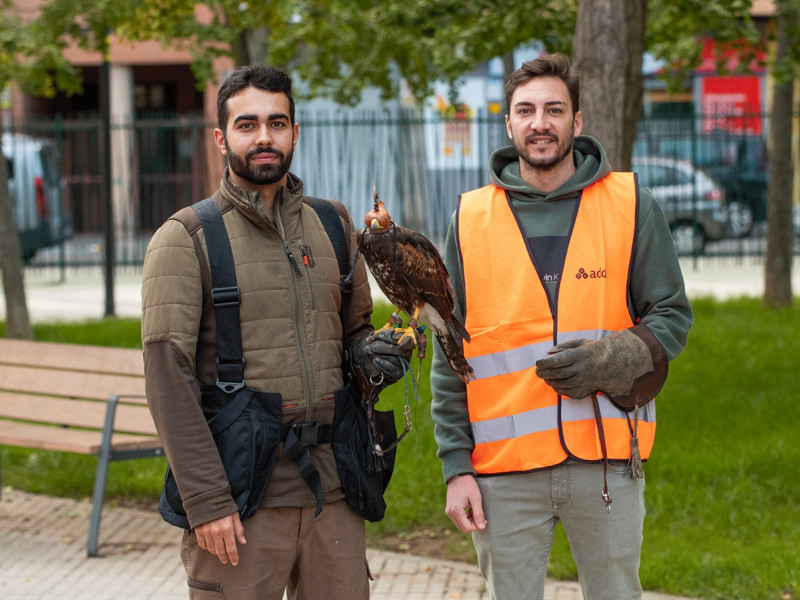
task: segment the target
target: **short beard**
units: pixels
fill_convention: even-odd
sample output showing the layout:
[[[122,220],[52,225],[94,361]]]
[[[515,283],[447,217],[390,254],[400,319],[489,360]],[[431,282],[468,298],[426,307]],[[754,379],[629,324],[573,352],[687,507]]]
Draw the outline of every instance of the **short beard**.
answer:
[[[527,164],[534,169],[547,170],[551,170],[561,163],[569,156],[573,149],[574,143],[574,126],[569,133],[569,143],[565,146],[561,152],[551,157],[538,158],[532,153],[526,153],[528,147],[527,142],[529,138],[537,135],[535,132],[528,135],[524,141],[521,148],[515,140],[514,145],[519,157]],[[549,136],[555,140],[556,144],[560,144],[558,136]]]
[[[257,148],[248,152],[244,158],[232,152],[226,139],[225,142],[229,167],[240,178],[254,185],[266,185],[278,182],[284,177],[289,170],[293,159],[293,150],[286,155],[281,151],[273,147]],[[250,158],[257,154],[266,152],[273,154],[279,158],[279,162],[275,164],[264,164],[251,166],[249,162]]]

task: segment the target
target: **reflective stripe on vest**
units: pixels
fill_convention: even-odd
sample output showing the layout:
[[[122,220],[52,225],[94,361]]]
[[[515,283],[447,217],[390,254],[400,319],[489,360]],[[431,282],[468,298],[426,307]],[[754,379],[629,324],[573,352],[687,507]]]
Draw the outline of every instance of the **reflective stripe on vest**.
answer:
[[[477,377],[467,385],[469,414],[475,443],[472,459],[476,472],[486,474],[534,470],[560,464],[569,457],[592,461],[603,459],[591,399],[561,398],[535,374],[535,364],[554,344],[577,338],[596,340],[634,325],[626,301],[637,206],[636,189],[632,173],[613,173],[584,190],[573,226],[563,270],[560,277],[556,315],[552,311],[546,290],[531,258],[529,248],[504,191],[492,185],[462,195],[458,215],[466,298],[466,326],[473,341],[464,345],[465,354]],[[599,399],[609,458],[624,459],[630,458],[630,434],[626,415],[600,393]],[[655,431],[655,402],[639,409],[638,439],[642,458],[649,457]]]

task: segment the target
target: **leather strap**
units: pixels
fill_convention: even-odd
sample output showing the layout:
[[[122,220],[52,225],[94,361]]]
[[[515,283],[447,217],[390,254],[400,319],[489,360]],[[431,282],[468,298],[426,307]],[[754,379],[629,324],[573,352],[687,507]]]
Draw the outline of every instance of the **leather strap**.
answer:
[[[607,453],[607,447],[604,433],[604,429],[598,400],[595,392],[591,395],[596,420],[603,459],[603,486],[602,497],[606,505],[607,510],[610,511],[612,500],[609,495],[607,481],[608,458]]]

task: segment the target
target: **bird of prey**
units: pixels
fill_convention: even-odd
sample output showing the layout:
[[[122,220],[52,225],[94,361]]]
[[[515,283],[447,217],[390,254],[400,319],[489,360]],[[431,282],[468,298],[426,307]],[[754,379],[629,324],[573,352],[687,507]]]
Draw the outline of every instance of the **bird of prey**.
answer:
[[[358,234],[358,247],[381,290],[397,309],[393,318],[384,328],[394,327],[397,323],[403,324],[397,312],[401,311],[410,317],[404,336],[416,337],[420,319],[432,329],[451,367],[464,383],[475,376],[463,353],[462,343],[471,339],[463,324],[454,313],[454,291],[446,268],[434,244],[420,233],[395,224],[375,191],[373,185],[374,208],[365,215],[366,228]]]

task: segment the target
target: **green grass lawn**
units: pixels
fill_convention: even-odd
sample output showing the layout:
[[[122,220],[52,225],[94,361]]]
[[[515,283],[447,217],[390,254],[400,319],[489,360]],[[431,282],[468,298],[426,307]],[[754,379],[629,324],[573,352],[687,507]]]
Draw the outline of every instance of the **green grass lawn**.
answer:
[[[800,463],[800,310],[796,308],[776,312],[763,309],[758,299],[741,299],[722,302],[705,299],[694,301],[695,322],[686,351],[671,364],[668,381],[659,398],[657,440],[649,462],[645,465],[647,510],[640,576],[646,589],[716,600],[800,599],[800,490],[797,474]],[[411,382],[396,384],[383,393],[379,408],[394,410],[399,427],[407,395],[414,427],[398,448],[397,467],[387,494],[388,512],[383,522],[367,526],[371,544],[377,547],[392,539],[414,549],[426,547],[415,542],[435,539],[449,558],[474,561],[471,539],[458,533],[444,514],[445,490],[435,449],[429,407],[428,358],[424,359],[417,395]],[[94,458],[2,447],[3,484],[33,492],[78,497],[90,497],[95,465]],[[166,467],[162,458],[112,463],[108,483],[109,500],[155,504]],[[35,325],[36,339],[139,347],[138,320],[113,319],[79,324]],[[577,575],[563,530],[559,527],[549,566],[551,577],[576,579]],[[376,308],[375,323],[383,323],[389,307]]]

